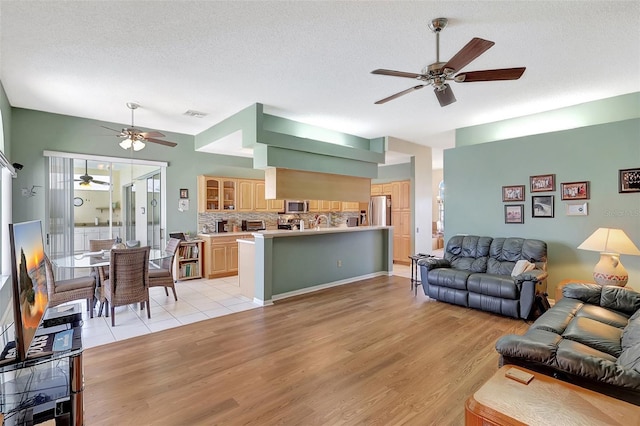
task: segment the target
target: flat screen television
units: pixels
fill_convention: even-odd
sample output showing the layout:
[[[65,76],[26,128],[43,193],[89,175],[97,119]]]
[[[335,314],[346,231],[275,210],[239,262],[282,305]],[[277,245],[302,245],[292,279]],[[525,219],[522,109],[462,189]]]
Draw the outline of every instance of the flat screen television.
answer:
[[[48,306],[48,295],[47,290],[42,229],[40,220],[20,223],[9,224],[9,231],[12,262],[11,261],[14,311],[15,322],[16,352],[16,360],[25,360],[33,339]]]

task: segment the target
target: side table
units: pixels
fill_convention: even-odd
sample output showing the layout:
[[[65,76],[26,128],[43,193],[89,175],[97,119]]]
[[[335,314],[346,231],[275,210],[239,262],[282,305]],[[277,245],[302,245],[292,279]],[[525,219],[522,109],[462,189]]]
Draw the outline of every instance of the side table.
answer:
[[[625,425],[636,424],[640,416],[640,407],[539,373],[511,365],[504,365],[487,382],[465,402],[465,426],[496,425],[597,425]],[[533,380],[526,385],[505,377],[505,372],[512,368],[533,374]]]
[[[420,284],[420,280],[418,278],[418,268],[417,270],[419,260],[424,258],[433,257],[432,255],[422,254],[424,253],[420,253],[408,256],[411,260],[411,280],[410,282],[411,288],[414,292],[415,297],[417,293],[418,284]]]

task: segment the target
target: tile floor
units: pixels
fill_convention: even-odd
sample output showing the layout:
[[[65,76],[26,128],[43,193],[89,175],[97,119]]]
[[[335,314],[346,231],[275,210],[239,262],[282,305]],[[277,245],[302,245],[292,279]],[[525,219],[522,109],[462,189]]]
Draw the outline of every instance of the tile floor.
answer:
[[[186,324],[260,307],[251,300],[241,295],[238,284],[238,276],[215,279],[205,279],[177,282],[176,287],[179,301],[175,301],[170,289],[168,298],[164,292],[164,288],[152,288],[150,292],[151,319],[147,318],[146,310],[139,310],[138,306],[131,305],[116,308],[116,326],[112,328],[110,324],[111,318],[93,316],[92,320],[84,309],[86,305],[82,302],[84,324],[82,330],[84,347],[87,348],[105,344]],[[394,265],[394,275],[410,277],[410,266]]]

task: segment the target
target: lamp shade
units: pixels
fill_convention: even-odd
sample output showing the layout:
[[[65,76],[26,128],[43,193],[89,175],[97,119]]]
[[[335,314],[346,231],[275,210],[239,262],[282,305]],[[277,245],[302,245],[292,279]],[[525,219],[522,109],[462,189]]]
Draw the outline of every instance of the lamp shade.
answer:
[[[619,254],[640,255],[640,251],[629,238],[621,229],[599,228],[578,247],[580,249],[600,252],[600,259],[594,268],[593,275],[595,282],[601,285],[610,285],[625,286],[628,281],[628,273],[622,264],[619,259]]]
[[[599,228],[581,244],[577,247],[580,249],[601,252],[634,255],[640,255],[640,251],[634,244],[623,230],[610,228]]]

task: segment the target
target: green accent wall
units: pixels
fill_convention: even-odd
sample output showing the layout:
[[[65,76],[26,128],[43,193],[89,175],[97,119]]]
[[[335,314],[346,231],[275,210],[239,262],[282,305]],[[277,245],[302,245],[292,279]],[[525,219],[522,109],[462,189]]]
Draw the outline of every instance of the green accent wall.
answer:
[[[515,138],[534,134],[538,134],[594,125],[626,120],[640,117],[640,92],[637,92],[618,96],[530,115],[515,118],[481,125],[456,129],[456,147],[466,146],[481,143]]]
[[[275,237],[269,236],[255,238],[255,261],[256,277],[255,298],[268,302],[272,297],[313,287],[352,279],[373,274],[387,273],[393,270],[392,258],[393,250],[393,228],[381,228],[351,232],[319,233],[311,231]]]
[[[445,240],[456,234],[467,234],[508,237],[513,236],[542,239],[548,243],[549,293],[553,296],[556,284],[566,278],[591,280],[593,268],[600,258],[598,253],[576,249],[578,245],[599,227],[622,228],[636,245],[640,247],[640,193],[618,193],[619,169],[640,168],[640,118],[627,120],[474,145],[455,147],[444,152],[445,209]],[[557,190],[533,195],[554,195],[554,218],[533,218],[529,176],[555,173]],[[590,181],[590,195],[587,216],[566,216],[565,211],[566,201],[561,201],[560,182]],[[629,286],[640,291],[640,256],[621,255],[621,261],[629,273]],[[500,189],[506,185],[526,185],[526,200],[521,203],[503,203]],[[504,224],[504,206],[507,204],[524,204],[524,224]]]

